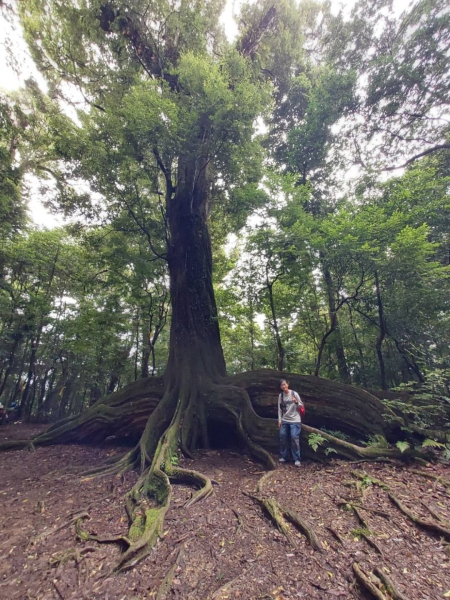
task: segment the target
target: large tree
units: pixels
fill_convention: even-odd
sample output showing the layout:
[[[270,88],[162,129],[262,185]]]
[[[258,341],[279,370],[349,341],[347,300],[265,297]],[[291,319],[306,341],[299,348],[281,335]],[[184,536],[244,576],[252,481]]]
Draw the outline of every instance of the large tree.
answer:
[[[277,437],[274,422],[255,413],[271,416],[270,405],[277,392],[277,372],[259,372],[227,377],[221,343],[212,274],[212,248],[208,222],[215,217],[228,225],[242,223],[244,216],[264,198],[257,188],[263,154],[254,123],[270,110],[272,102],[283,103],[293,78],[305,80],[299,88],[300,99],[314,88],[304,82],[316,72],[308,66],[310,49],[305,41],[321,24],[321,6],[284,0],[244,7],[239,41],[227,44],[218,22],[224,3],[218,0],[78,2],[55,0],[27,0],[20,4],[21,21],[37,66],[47,77],[50,96],[78,107],[76,124],[62,114],[50,121],[53,166],[40,162],[35,169],[56,181],[55,198],[62,209],[109,221],[141,234],[147,245],[146,261],[165,261],[170,279],[171,319],[169,359],[163,377],[142,379],[99,401],[80,417],[59,422],[33,441],[39,443],[78,441],[128,433],[139,438],[135,447],[108,469],[118,473],[139,465],[143,473],[126,500],[131,527],[127,547],[116,568],[127,568],[146,555],[161,529],[171,498],[170,480],[184,480],[200,487],[192,503],[212,493],[211,480],[199,473],[179,468],[174,458],[179,448],[187,454],[200,445],[205,447],[216,423],[233,429],[254,455],[273,468],[273,459],[268,452]],[[372,434],[388,435],[393,427],[383,420],[383,405],[369,393],[313,377],[295,377],[293,383],[307,401],[311,399],[310,422],[345,431],[358,440]],[[346,457],[399,456],[395,449],[361,448],[324,434],[329,444]],[[317,144],[311,149],[310,168],[323,158]]]

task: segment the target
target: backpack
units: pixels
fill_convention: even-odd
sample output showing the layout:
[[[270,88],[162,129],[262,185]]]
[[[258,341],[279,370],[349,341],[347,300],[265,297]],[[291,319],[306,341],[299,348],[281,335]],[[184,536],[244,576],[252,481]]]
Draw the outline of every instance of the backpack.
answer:
[[[303,419],[306,413],[306,409],[305,408],[304,403],[297,405],[297,409],[300,415],[301,419]],[[294,391],[292,390],[289,391],[293,394],[294,394]],[[280,394],[280,397],[282,397],[282,394]]]
[[[305,415],[306,412],[305,408],[304,403],[297,405],[297,409],[300,415],[301,419],[303,419]],[[292,394],[294,394],[294,392],[295,391],[291,390]]]
[[[304,417],[306,412],[304,404],[298,406],[298,411],[302,420]]]

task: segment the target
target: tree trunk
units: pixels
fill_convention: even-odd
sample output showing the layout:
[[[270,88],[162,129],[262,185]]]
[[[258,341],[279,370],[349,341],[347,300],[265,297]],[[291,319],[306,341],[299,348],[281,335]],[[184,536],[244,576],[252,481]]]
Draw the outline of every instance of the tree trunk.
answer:
[[[46,386],[47,388],[47,383],[50,373],[56,368],[54,363],[53,366],[47,369],[40,383],[40,391],[38,399],[37,413],[36,417],[38,421],[43,418],[44,406],[44,401],[47,391]]]
[[[23,415],[29,416],[29,399],[32,382],[35,378],[35,369],[36,359],[43,327],[43,322],[41,321],[38,327],[37,336],[31,340],[31,350],[26,384],[18,410],[18,419],[22,418]]]
[[[381,294],[379,282],[378,272],[375,270],[375,285],[379,319],[379,334],[376,343],[376,349],[380,370],[380,376],[381,386],[384,391],[388,389],[384,359],[382,349],[383,342],[386,336],[386,325]]]
[[[16,383],[12,392],[9,399],[9,405],[16,401],[19,397],[21,392],[21,381],[24,371],[27,354],[28,346],[28,340],[27,340],[23,351],[22,358],[19,370],[18,370]]]
[[[269,298],[270,307],[272,316],[272,325],[274,330],[276,343],[277,347],[277,368],[279,371],[283,371],[284,367],[285,350],[284,349],[279,331],[278,321],[277,319],[273,294],[273,283],[266,282]]]
[[[20,320],[19,323],[14,334],[14,342],[12,347],[9,353],[7,365],[4,375],[2,374],[3,378],[0,387],[0,397],[1,397],[5,389],[10,375],[14,367],[15,360],[16,356],[16,352],[23,337],[22,333],[19,333],[19,329],[21,324]]]
[[[250,369],[253,371],[255,368],[255,321],[254,298],[250,293],[249,302],[249,318],[250,322],[249,327],[250,338],[251,350],[251,362]]]
[[[141,367],[141,377],[148,377],[149,375],[150,344],[151,326],[151,320],[148,329],[144,321],[142,332],[142,344]]]
[[[179,379],[208,378],[212,381],[216,381],[227,373],[221,345],[217,311],[212,280],[212,253],[210,237],[207,225],[208,198],[207,163],[195,164],[195,158],[190,157],[180,160],[177,192],[168,205],[168,218],[170,238],[168,253],[172,307],[169,360],[166,375],[168,381]]]
[[[138,309],[135,321],[136,330],[135,335],[135,342],[136,346],[134,364],[134,378],[136,381],[139,377],[139,363],[140,341],[140,322],[141,322],[139,309]]]
[[[353,312],[350,304],[347,304],[349,313],[349,318],[350,324],[353,334],[356,348],[357,348],[360,359],[360,370],[362,382],[365,388],[368,388],[366,373],[366,367],[362,347],[359,341],[353,319]]]
[[[324,277],[328,303],[331,333],[334,333],[334,347],[336,354],[340,379],[345,383],[351,383],[351,379],[348,367],[339,326],[339,322],[337,312],[334,287],[331,273],[324,263]],[[325,339],[330,336],[328,334]]]
[[[32,379],[35,379],[35,368],[37,353],[39,349],[41,337],[44,326],[45,315],[43,310],[40,316],[36,336],[31,341],[31,350],[27,381],[27,382],[20,404],[18,411],[18,416],[20,419],[24,412],[31,414],[31,410],[28,408],[30,387]],[[47,288],[45,295],[45,300],[47,301],[50,295],[51,288],[56,271],[56,266],[59,258],[60,248],[58,245],[54,258]]]

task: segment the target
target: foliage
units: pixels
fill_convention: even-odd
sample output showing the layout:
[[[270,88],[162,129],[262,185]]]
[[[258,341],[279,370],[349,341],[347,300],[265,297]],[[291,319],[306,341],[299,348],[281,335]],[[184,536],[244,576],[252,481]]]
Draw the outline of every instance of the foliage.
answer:
[[[404,441],[397,441],[396,443],[396,447],[400,450],[401,454],[410,448],[410,444],[408,442]]]
[[[318,433],[311,433],[308,437],[308,444],[314,451],[315,453],[318,449],[320,445],[321,447],[326,441],[326,439]]]

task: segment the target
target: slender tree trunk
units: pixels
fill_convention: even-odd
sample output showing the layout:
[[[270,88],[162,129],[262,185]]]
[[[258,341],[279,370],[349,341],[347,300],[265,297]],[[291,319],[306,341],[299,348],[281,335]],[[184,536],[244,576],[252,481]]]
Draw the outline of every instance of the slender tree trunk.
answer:
[[[276,314],[274,298],[273,293],[273,283],[266,282],[268,293],[270,306],[272,318],[272,323],[274,331],[277,348],[277,370],[282,371],[284,370],[284,366],[285,352],[280,335],[279,330],[278,322]]]
[[[380,376],[381,386],[383,390],[387,390],[388,388],[386,376],[386,372],[384,359],[382,349],[383,342],[386,336],[386,324],[384,314],[383,305],[380,288],[378,272],[375,270],[375,286],[379,320],[379,334],[376,343],[376,349],[380,370]]]
[[[21,418],[23,414],[29,415],[29,403],[31,386],[35,378],[35,369],[37,353],[39,348],[43,325],[43,321],[41,320],[38,327],[37,336],[31,340],[31,350],[26,385],[21,400],[18,411],[18,418]]]
[[[57,363],[55,360],[55,364],[51,374],[49,384],[45,396],[43,403],[42,410],[42,417],[47,416],[50,412],[49,408],[53,393],[54,389],[54,386],[57,374]]]
[[[7,366],[0,386],[0,397],[1,397],[5,389],[10,375],[14,367],[16,352],[19,346],[22,336],[19,336],[19,334],[16,334],[13,346],[10,351],[8,358]]]
[[[44,325],[44,315],[42,312],[41,314],[36,336],[32,342],[30,359],[27,382],[21,401],[18,412],[19,419],[21,417],[22,413],[27,411],[27,407],[29,400],[29,396],[31,381],[35,374],[35,367],[37,354],[40,344],[41,337]],[[45,295],[45,300],[48,301],[50,294],[53,281],[55,274],[60,251],[60,247],[58,246],[54,258],[46,292]]]
[[[49,375],[54,370],[55,364],[53,367],[49,368],[45,373],[44,377],[41,382],[40,387],[40,393],[38,398],[37,415],[37,420],[43,419],[44,409],[44,401],[47,391],[46,387]]]
[[[20,367],[17,374],[17,378],[16,383],[12,392],[9,399],[9,404],[15,402],[19,397],[22,391],[21,386],[22,374],[23,376],[27,356],[28,346],[29,340],[26,341],[23,351]]]
[[[141,373],[141,377],[149,377],[149,372],[150,346],[150,340],[152,323],[152,319],[150,316],[150,323],[147,325],[143,325],[142,334],[142,344]]]
[[[134,376],[135,382],[139,377],[139,363],[140,341],[140,312],[138,308],[136,319],[136,324],[135,341],[136,347],[134,365]]]
[[[27,421],[31,420],[34,405],[36,396],[36,393],[38,386],[37,376],[35,375],[33,379],[33,383],[32,390],[31,399],[27,408],[27,412],[26,419]]]
[[[326,286],[327,297],[329,309],[329,318],[333,328],[331,333],[334,333],[334,349],[336,353],[339,374],[341,379],[345,383],[351,383],[351,379],[346,358],[339,326],[336,305],[334,287],[332,276],[330,271],[323,262],[325,288]]]
[[[249,317],[250,323],[249,328],[251,348],[251,363],[250,367],[252,371],[255,369],[255,332],[254,309],[254,300],[252,295],[250,295],[249,302]]]
[[[396,338],[389,334],[392,340],[393,340],[398,351],[404,360],[409,370],[415,374],[417,378],[420,383],[424,383],[425,380],[421,372],[419,367],[411,355],[402,345]]]
[[[90,396],[89,405],[91,406],[97,402],[102,396],[102,389],[101,382],[103,370],[103,352],[104,348],[103,344],[102,344],[97,355],[97,369],[95,373],[94,378],[90,386]]]
[[[366,375],[366,369],[364,357],[361,344],[360,343],[357,334],[353,319],[353,312],[351,308],[350,304],[348,304],[349,318],[350,324],[353,334],[356,348],[357,348],[360,359],[361,371],[361,376],[362,382],[365,388],[368,387]]]
[[[63,389],[63,391],[59,405],[58,412],[58,419],[61,419],[67,416],[69,403],[73,395],[75,382],[77,378],[77,372],[72,372],[69,377]]]
[[[155,348],[153,344],[152,343],[150,350],[151,354],[152,368],[152,374],[151,372],[152,377],[154,377],[156,373],[156,357]]]

